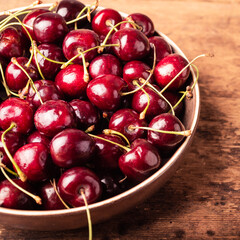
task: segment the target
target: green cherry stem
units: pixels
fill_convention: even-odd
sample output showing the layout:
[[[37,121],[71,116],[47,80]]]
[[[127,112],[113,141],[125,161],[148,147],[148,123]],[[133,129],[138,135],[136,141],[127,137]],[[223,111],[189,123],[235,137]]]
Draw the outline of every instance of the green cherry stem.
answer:
[[[116,32],[119,30],[112,24],[111,20],[108,19],[106,22],[106,25],[114,29],[115,33]]]
[[[87,67],[87,65],[88,65],[90,64],[86,63],[85,57],[83,52],[80,51],[79,53],[80,53],[82,57],[82,61],[84,70],[84,78],[83,76],[84,82],[88,83],[90,79]]]
[[[36,41],[33,40],[32,44],[33,48],[32,50],[35,61],[35,62],[37,66],[38,71],[42,79],[45,80],[45,78],[43,74],[39,65],[39,63],[37,57],[37,51],[36,50],[37,46]]]
[[[6,134],[18,125],[14,124],[16,123],[11,123],[11,124],[8,129],[6,129],[3,133],[1,137],[1,140],[4,150],[6,153],[11,162],[16,170],[18,175],[21,180],[21,181],[25,182],[27,179],[26,175],[23,173],[13,158],[7,147],[4,139]]]
[[[58,2],[56,2],[52,4],[48,9],[49,11],[53,11],[53,10],[58,4]]]
[[[122,137],[126,142],[128,147],[129,145],[130,147],[130,142],[129,141],[125,135],[117,131],[110,129],[104,129],[102,132],[107,135],[116,135]]]
[[[16,177],[18,177],[18,174],[10,169],[5,165],[2,163],[3,155],[2,151],[1,153],[0,151],[0,167],[2,167],[8,172]]]

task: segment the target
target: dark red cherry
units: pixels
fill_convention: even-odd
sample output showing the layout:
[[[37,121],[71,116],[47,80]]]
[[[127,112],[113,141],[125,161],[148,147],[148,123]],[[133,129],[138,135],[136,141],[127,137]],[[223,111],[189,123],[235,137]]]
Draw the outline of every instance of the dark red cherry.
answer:
[[[100,119],[100,115],[98,109],[91,103],[90,102],[78,99],[75,99],[71,101],[70,104],[74,110],[76,115],[78,128],[85,130],[89,127],[93,125],[95,125],[94,126],[98,124]]]
[[[102,75],[109,74],[120,76],[122,76],[122,67],[121,63],[118,58],[111,54],[103,54],[94,58],[91,62],[89,66],[89,72],[92,78],[95,78]]]
[[[58,133],[67,128],[72,128],[76,127],[76,119],[74,111],[72,107],[66,102],[62,100],[49,100],[41,105],[37,110],[35,113],[34,118],[34,122],[37,129],[40,133],[45,135],[49,137],[53,137]]]
[[[95,173],[88,169],[89,168],[81,167],[75,167],[64,172],[61,176],[59,180],[57,185],[59,190],[59,192],[64,201],[74,207],[84,206],[85,205],[81,192],[82,190],[84,193],[88,204],[90,204],[96,202],[100,197],[102,192],[102,188],[100,180]]]
[[[57,75],[55,79],[55,82],[58,87],[65,96],[72,99],[74,98],[78,98],[84,95],[88,84],[89,79],[85,79],[84,71],[84,67],[81,65],[75,64],[67,66],[64,70],[63,68]]]
[[[121,91],[124,87],[124,83],[123,79],[118,76],[117,76],[109,74],[107,75],[103,75],[94,79],[89,82],[87,89],[87,95],[90,101],[96,106],[100,109],[104,111],[110,111],[115,110],[120,106],[121,102]]]
[[[23,42],[22,37],[20,33],[16,28],[12,27],[9,27],[0,32],[0,56],[10,59],[13,57],[18,57],[23,56],[24,52],[25,51]]]
[[[7,132],[4,138],[4,141],[6,145],[8,150],[12,156],[14,155],[17,150],[25,144],[25,138],[21,134],[14,132]],[[4,150],[2,141],[0,140],[0,151],[2,154],[1,162],[5,165],[10,166],[11,166],[11,162],[8,157]],[[0,131],[0,138],[2,137],[3,131]]]
[[[96,14],[92,20],[92,28],[97,34],[101,36],[101,35],[106,36],[113,26],[122,21],[122,18],[120,14],[116,10],[108,8],[101,10]],[[120,28],[118,27],[117,27],[118,29]]]
[[[48,148],[50,144],[50,142],[51,140],[45,136],[41,134],[39,133],[41,132],[35,131],[33,132],[29,135],[27,139],[27,143],[41,143],[47,146]]]
[[[34,201],[27,195],[18,189],[11,183],[7,180],[3,180],[5,181],[0,182],[0,206],[3,207],[13,209],[21,209],[25,210],[29,209],[33,209],[34,205]],[[24,189],[30,192],[33,190],[27,182],[23,182],[19,179],[12,179],[15,183]]]
[[[45,102],[49,100],[58,100],[63,98],[63,96],[62,94],[53,81],[47,80],[39,80],[34,82],[35,88],[37,89],[38,93],[38,95],[32,87],[30,87],[26,98],[30,103],[33,107],[35,109],[37,109],[41,104],[41,100],[40,102],[39,96],[39,94],[43,102]]]
[[[164,38],[160,36],[154,36],[149,38],[150,45],[151,49],[148,58],[151,64],[153,63],[154,54],[154,50],[153,45],[155,46],[156,56],[156,63],[157,63],[165,57],[172,53],[172,49],[171,47],[165,39],[164,41]]]
[[[45,9],[36,9],[34,10],[29,13],[23,18],[22,22],[25,26],[28,32],[31,36],[33,40],[37,40],[36,39],[33,29],[33,24],[35,19],[40,15],[44,13],[50,12],[49,10]],[[28,34],[27,33],[23,27],[22,26],[22,30],[26,37],[29,38]]]
[[[112,48],[114,52],[121,60],[126,61],[139,60],[144,58],[149,53],[150,49],[150,45],[148,39],[143,33],[138,30],[131,28],[125,28],[116,32],[112,35],[111,42],[113,44],[119,44],[119,46],[112,47]]]
[[[29,79],[27,75],[15,64],[12,62],[10,62],[7,67],[5,73],[6,82],[9,88],[16,91],[20,90],[25,87]],[[32,63],[28,66],[25,65],[28,63],[29,59],[25,57],[18,57],[16,60],[26,71],[29,75],[33,81],[39,79],[39,76],[38,71]]]
[[[32,130],[33,126],[33,110],[30,105],[28,101],[22,99],[16,98],[9,98],[0,104],[0,127],[4,130],[5,130],[10,127],[11,124],[14,123],[17,125],[11,131],[20,133],[25,134],[29,133]]]
[[[66,23],[63,17],[56,13],[50,12],[45,13],[41,14],[34,20],[33,25],[33,31],[36,37],[36,40],[40,43],[57,43],[62,42],[62,41],[64,37],[68,32],[69,31]]]
[[[54,78],[60,69],[61,65],[60,64],[51,62],[43,57],[38,53],[37,54],[37,61],[41,70],[42,73],[45,78],[50,80]],[[54,44],[49,44],[45,43],[38,46],[38,50],[46,57],[50,59],[55,61],[62,62],[64,61],[64,56],[61,48]],[[37,65],[34,57],[33,59],[33,63],[37,68]]]
[[[154,129],[168,131],[174,131],[178,132],[186,130],[184,126],[181,122],[177,117],[169,113],[165,113],[157,116],[153,118],[149,125],[149,127]],[[148,133],[148,138],[147,136],[148,141],[158,148],[170,148],[174,147],[180,142],[183,140],[184,136],[180,135],[164,133],[161,133],[149,130]]]
[[[63,43],[63,52],[66,58],[69,60],[78,54],[79,54],[79,50],[84,51],[95,47],[99,45],[99,38],[97,34],[93,31],[88,29],[76,29],[78,30],[73,30],[68,33],[65,37]],[[86,62],[90,62],[97,54],[97,48],[86,53],[84,53],[84,55]],[[72,61],[75,63],[82,64],[82,58],[83,57],[79,56],[77,58]]]
[[[49,175],[51,168],[52,163],[49,152],[48,147],[44,144],[34,142],[36,143],[30,143],[25,145],[18,149],[14,156],[14,159],[17,164],[21,170],[27,177],[28,180],[36,182],[37,181],[43,181],[50,177]]]
[[[148,177],[155,171],[159,168],[161,160],[161,159],[156,148],[146,140],[144,139],[136,139],[131,145],[131,150],[128,152],[122,155],[119,159],[119,166],[122,172],[131,180],[135,181],[140,182],[144,180]]]
[[[95,153],[96,155],[93,160],[95,165],[98,169],[107,169],[109,170],[118,169],[118,160],[119,158],[123,153],[124,152],[122,148],[114,144],[114,142],[122,145],[126,145],[125,144],[121,139],[120,137],[114,135],[110,135],[100,134],[99,137],[106,139],[113,142],[113,143],[108,142],[101,139],[95,138],[96,146],[96,151]]]
[[[65,209],[65,207],[61,201],[56,193],[56,192],[53,186],[49,183],[46,183],[41,187],[40,192],[40,196],[42,200],[42,206],[44,210],[50,210]]]
[[[56,135],[52,140],[50,144],[50,151],[52,158],[53,162],[59,167],[68,168],[78,166],[82,166],[88,162],[93,155],[95,148],[95,143],[93,139],[89,135],[82,131],[77,129],[66,129]]]
[[[144,120],[140,120],[139,118],[139,114],[133,110],[131,109],[120,109],[112,115],[112,116],[109,123],[109,128],[111,129],[119,132],[126,136],[130,142],[133,142],[135,139],[140,138],[144,136],[144,130],[140,129],[130,129],[129,126],[131,125],[137,127],[141,127],[146,126],[146,122]]]
[[[162,88],[166,86],[183,68],[187,66],[188,63],[187,60],[180,55],[178,54],[170,54],[161,60],[156,66],[154,73],[155,79],[159,86]],[[183,71],[177,78],[168,88],[170,90],[176,90],[180,88],[186,81],[189,76],[190,72],[190,68],[189,67]]]
[[[124,81],[128,84],[128,88],[129,90],[133,90],[139,86],[133,85],[133,80],[137,80],[140,78],[147,80],[150,74],[151,68],[146,64],[144,62],[135,60],[136,61],[131,61],[125,64],[123,68],[123,77]],[[154,77],[152,76],[149,81],[150,83],[154,83]]]
[[[122,21],[132,21],[138,25],[141,29],[141,33],[142,31],[147,37],[151,37],[154,33],[155,32],[154,25],[152,21],[149,17],[144,14],[140,13],[134,13],[129,15]],[[136,28],[130,23],[122,23],[120,29],[127,28]]]

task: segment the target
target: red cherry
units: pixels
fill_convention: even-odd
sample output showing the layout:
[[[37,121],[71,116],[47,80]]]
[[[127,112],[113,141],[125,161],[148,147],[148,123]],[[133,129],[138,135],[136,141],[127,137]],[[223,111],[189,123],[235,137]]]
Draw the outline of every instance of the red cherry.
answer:
[[[33,132],[29,135],[27,139],[27,143],[41,143],[47,146],[48,148],[50,144],[50,142],[51,140],[45,136],[41,134],[39,133],[41,132],[35,131]]]

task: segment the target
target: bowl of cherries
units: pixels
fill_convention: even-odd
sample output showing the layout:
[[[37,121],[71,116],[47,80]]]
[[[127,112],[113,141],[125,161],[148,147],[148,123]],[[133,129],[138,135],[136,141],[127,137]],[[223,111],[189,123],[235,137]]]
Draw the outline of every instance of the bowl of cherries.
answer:
[[[2,79],[0,113],[0,127],[1,131],[0,152],[0,223],[23,229],[42,230],[58,230],[79,228],[89,224],[104,221],[133,207],[153,194],[175,173],[192,141],[196,129],[199,116],[199,105],[198,70],[193,63],[199,56],[189,62],[177,45],[162,33],[156,30],[151,19],[142,13],[125,14],[114,9],[98,7],[98,0],[88,7],[77,0],[63,0],[56,4],[43,4],[38,1],[29,6],[0,13],[0,70]]]

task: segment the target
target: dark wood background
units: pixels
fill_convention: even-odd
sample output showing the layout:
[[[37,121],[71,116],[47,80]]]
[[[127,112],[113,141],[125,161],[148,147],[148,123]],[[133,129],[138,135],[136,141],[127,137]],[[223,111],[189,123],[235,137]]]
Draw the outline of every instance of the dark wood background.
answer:
[[[180,46],[190,60],[199,54],[211,52],[215,54],[215,58],[206,58],[198,60],[197,65],[200,71],[201,113],[199,125],[192,145],[189,152],[185,158],[185,162],[173,177],[165,185],[162,189],[144,203],[132,210],[107,222],[93,226],[94,240],[129,240],[189,239],[197,240],[202,239],[240,239],[240,148],[240,66],[240,0],[211,0],[207,1],[195,0],[168,1],[150,0],[116,0],[112,1],[102,0],[101,5],[105,7],[111,7],[128,13],[139,12],[145,13],[153,19],[156,28],[167,35]],[[10,228],[6,229],[0,226],[0,239],[46,239],[72,239],[88,239],[88,229],[57,232],[36,232],[17,230]],[[29,4],[32,0],[0,0],[0,10],[5,10]],[[92,1],[87,0],[83,3],[91,3]]]

